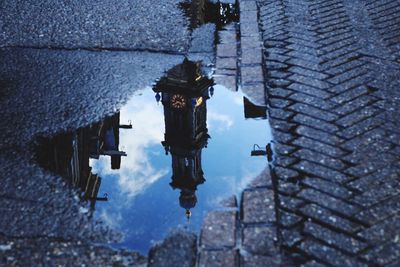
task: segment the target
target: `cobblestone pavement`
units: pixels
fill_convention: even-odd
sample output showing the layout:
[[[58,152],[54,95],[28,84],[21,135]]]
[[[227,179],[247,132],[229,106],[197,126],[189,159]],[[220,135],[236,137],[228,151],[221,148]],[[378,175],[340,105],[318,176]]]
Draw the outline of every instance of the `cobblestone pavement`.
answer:
[[[375,1],[321,0],[312,1],[258,0],[259,18],[265,50],[264,57],[264,71],[270,108],[270,118],[275,140],[276,161],[273,173],[276,183],[278,243],[298,264],[303,263],[308,266],[323,264],[342,266],[363,266],[368,265],[399,266],[400,256],[399,180],[400,174],[400,114],[398,110],[400,98],[400,1],[384,0]]]
[[[240,4],[241,16],[241,58],[240,62],[241,86],[245,93],[259,95],[262,88],[259,83],[261,65],[263,71],[271,125],[275,141],[274,148],[275,155],[270,177],[267,171],[243,192],[240,208],[233,205],[231,210],[212,213],[206,218],[200,239],[199,266],[268,266],[281,265],[326,266],[400,266],[400,207],[399,203],[400,153],[399,106],[400,92],[400,1],[357,1],[335,0],[300,1],[296,0],[242,0]],[[257,19],[262,38],[264,51],[261,63],[258,59],[258,50],[248,53],[247,38],[253,38],[250,43],[258,48]],[[215,228],[215,220],[220,220],[219,226]]]
[[[217,71],[215,80],[234,90],[240,88],[259,104],[267,103],[274,137],[274,161],[243,191],[240,203],[233,197],[224,203],[224,207],[206,216],[198,242],[196,236],[177,233],[152,249],[148,259],[133,252],[117,251],[90,243],[83,244],[66,231],[53,236],[41,236],[57,226],[45,223],[27,239],[20,238],[26,233],[25,225],[9,236],[0,235],[1,264],[19,266],[18,259],[32,259],[45,266],[42,255],[33,252],[35,247],[43,247],[43,251],[61,264],[129,265],[174,266],[179,262],[184,266],[225,266],[400,266],[400,193],[400,131],[398,106],[400,98],[400,0],[370,0],[240,0],[240,28],[230,25],[220,34],[221,42],[217,48]],[[18,155],[10,151],[0,157],[4,171],[9,179],[5,180],[21,198],[25,198],[15,177],[43,177],[24,160],[19,163],[21,174],[15,174],[10,161]],[[85,211],[73,201],[74,194],[61,189],[65,186],[44,176],[45,185],[62,197],[47,200],[42,196],[39,200],[49,206],[59,204],[71,194],[71,207],[66,214],[72,217]],[[65,229],[79,229],[79,233],[94,233],[89,239],[101,242],[109,238],[102,227],[97,228],[77,215]],[[20,206],[11,203],[3,191],[3,210],[22,210]],[[45,209],[33,217],[37,222],[51,213],[51,209]],[[6,230],[13,221],[4,221],[1,226]],[[191,52],[200,54],[208,51],[202,48]],[[36,181],[27,185],[34,193]],[[239,30],[241,36],[238,44],[236,34]],[[171,259],[169,251],[178,257]],[[199,30],[212,32],[205,27]]]

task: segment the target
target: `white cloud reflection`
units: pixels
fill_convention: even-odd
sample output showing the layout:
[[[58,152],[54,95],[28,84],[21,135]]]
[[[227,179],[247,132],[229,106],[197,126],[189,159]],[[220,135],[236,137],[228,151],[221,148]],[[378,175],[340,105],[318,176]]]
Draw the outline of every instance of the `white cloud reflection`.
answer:
[[[110,161],[108,157],[102,157],[95,164],[96,171],[100,171],[102,175],[117,175],[119,190],[128,197],[128,201],[138,194],[143,192],[152,184],[168,173],[168,168],[160,169],[156,169],[151,163],[150,156],[158,153],[149,151],[149,147],[156,144],[161,146],[160,141],[163,141],[164,127],[164,119],[162,106],[157,106],[154,99],[154,95],[148,87],[141,95],[136,95],[121,109],[120,118],[121,124],[126,124],[132,120],[133,129],[120,129],[120,150],[127,152],[127,157],[122,157],[120,170],[116,171],[110,169]]]
[[[233,125],[234,125],[234,121],[233,118],[228,115],[222,114],[212,111],[208,111],[207,118],[209,119],[207,120],[208,128],[212,131],[216,131],[219,133],[230,130]]]

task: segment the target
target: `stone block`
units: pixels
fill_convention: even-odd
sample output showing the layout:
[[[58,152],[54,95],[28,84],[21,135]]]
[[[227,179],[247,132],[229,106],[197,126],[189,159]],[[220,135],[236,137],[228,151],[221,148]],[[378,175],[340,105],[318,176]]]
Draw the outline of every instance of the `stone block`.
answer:
[[[241,60],[241,64],[244,65],[248,65],[246,64],[253,65],[261,65],[262,63],[262,56],[261,49],[256,49],[252,48],[254,49],[242,49]]]
[[[258,66],[242,66],[241,69],[241,78],[242,84],[255,83],[263,83],[264,79],[263,78],[263,73],[261,65],[256,65]]]
[[[268,189],[256,189],[254,190],[246,190],[243,192],[242,203],[242,214],[244,223],[260,223],[271,222],[275,221],[275,213],[274,194],[272,190]]]
[[[266,266],[271,267],[286,266],[282,264],[279,256],[272,257],[268,256],[252,255],[250,256],[245,256],[241,258],[241,266],[246,267],[264,267]]]
[[[249,100],[254,104],[263,106],[266,104],[265,93],[264,84],[260,83],[255,83],[257,84],[243,84],[241,87],[242,92],[248,96]]]
[[[198,266],[201,267],[220,267],[231,266],[233,267],[238,266],[239,262],[239,258],[238,251],[236,250],[229,250],[227,251],[203,251],[200,253]]]
[[[237,47],[236,43],[232,44],[218,44],[217,47],[217,57],[236,57],[237,55]]]
[[[214,81],[215,83],[223,86],[232,91],[237,91],[237,87],[236,76],[219,75],[221,76],[216,76],[214,77]]]
[[[272,226],[266,226],[258,227],[260,226],[252,227],[249,226],[244,228],[243,233],[243,248],[248,252],[259,255],[274,255],[278,253],[277,247],[275,245],[275,241],[277,240],[276,235],[276,228]]]
[[[237,66],[237,60],[235,57],[225,58],[217,57],[216,60],[216,65],[217,71],[221,69],[229,69],[236,70]]]
[[[253,1],[240,1],[240,11],[257,11],[257,6],[256,1],[252,0]]]
[[[178,232],[173,233],[168,237],[161,243],[156,245],[150,249],[149,256],[149,260],[148,267],[167,266],[185,266],[190,267],[195,265],[197,250],[197,238],[194,234],[181,231],[176,231]]]
[[[208,249],[230,247],[234,247],[236,243],[236,227],[237,211],[214,211],[209,213],[208,213],[203,223],[203,226],[201,232],[201,247]]]
[[[229,197],[222,200],[220,203],[223,207],[232,208],[237,208],[237,200],[235,195],[233,195]]]

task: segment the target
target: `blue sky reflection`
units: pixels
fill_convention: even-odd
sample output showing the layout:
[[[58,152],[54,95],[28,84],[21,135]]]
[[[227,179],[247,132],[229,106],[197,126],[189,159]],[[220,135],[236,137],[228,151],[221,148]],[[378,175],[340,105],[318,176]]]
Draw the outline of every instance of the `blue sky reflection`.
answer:
[[[179,205],[179,190],[174,190],[170,187],[171,177],[171,157],[166,155],[160,141],[164,140],[164,123],[163,106],[156,103],[153,92],[150,87],[132,97],[130,101],[121,109],[121,123],[126,125],[131,119],[134,129],[122,129],[120,133],[120,150],[126,151],[128,156],[122,158],[120,170],[111,170],[109,157],[102,157],[98,160],[91,160],[93,171],[102,177],[102,182],[99,194],[107,193],[109,197],[109,202],[97,202],[95,215],[117,229],[123,232],[125,236],[123,242],[115,247],[125,247],[146,253],[153,242],[160,240],[173,228],[184,227],[198,233],[203,218],[208,211],[218,206],[220,201],[234,194],[239,194],[248,182],[259,174],[267,165],[267,159],[263,157],[249,157],[254,144],[264,147],[271,141],[271,134],[266,120],[244,119],[243,94],[239,92],[232,92],[217,84],[212,98],[207,101],[207,122],[210,138],[208,147],[204,148],[202,157],[204,174],[206,182],[199,186],[196,194],[198,199],[196,207],[192,209],[192,216],[189,223],[187,223],[184,210]]]

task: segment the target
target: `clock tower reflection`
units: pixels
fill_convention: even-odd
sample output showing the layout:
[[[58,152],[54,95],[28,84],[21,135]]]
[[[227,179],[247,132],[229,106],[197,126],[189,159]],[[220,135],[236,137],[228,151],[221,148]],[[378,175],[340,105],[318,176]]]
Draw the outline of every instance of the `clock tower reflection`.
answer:
[[[180,206],[186,210],[186,216],[189,218],[191,214],[190,209],[194,207],[198,201],[195,193],[198,185],[205,182],[204,174],[202,169],[201,158],[202,150],[207,144],[209,138],[207,126],[207,112],[206,103],[209,98],[209,94],[213,84],[212,80],[207,78],[201,71],[200,67],[200,63],[190,61],[185,59],[183,63],[174,67],[157,83],[153,89],[156,93],[156,100],[162,102],[164,108],[165,130],[165,139],[162,143],[165,149],[167,156],[170,152],[172,159],[172,180],[170,184],[172,188],[181,190],[179,200]]]

